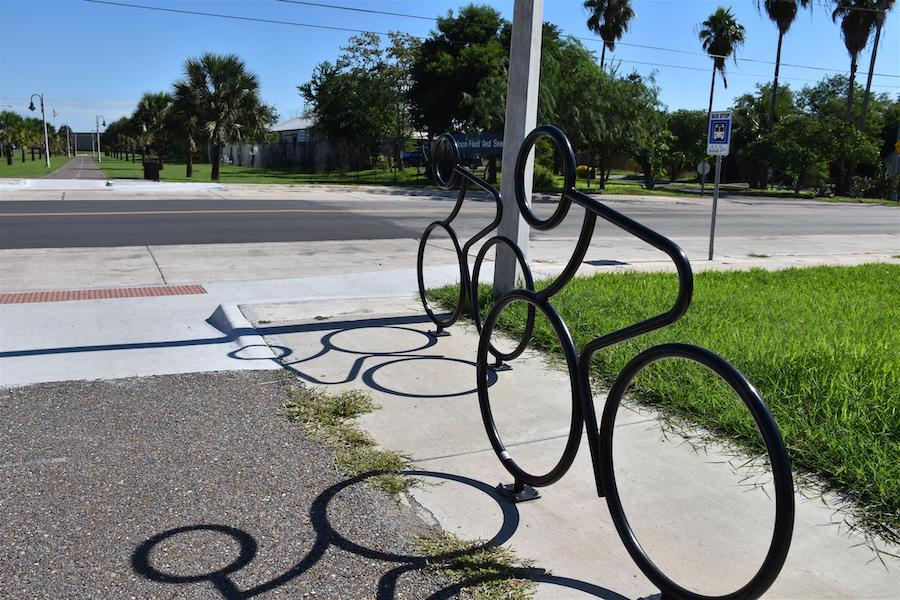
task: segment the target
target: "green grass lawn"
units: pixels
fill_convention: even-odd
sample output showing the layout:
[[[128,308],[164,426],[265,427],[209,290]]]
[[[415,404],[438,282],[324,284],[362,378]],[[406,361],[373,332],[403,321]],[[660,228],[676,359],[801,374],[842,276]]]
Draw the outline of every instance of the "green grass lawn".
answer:
[[[826,202],[837,202],[875,204],[898,205],[898,203],[882,198],[853,197],[843,196],[818,196],[810,190],[801,190],[798,196],[793,190],[783,189],[752,189],[743,184],[723,184],[720,188],[723,193],[754,197],[771,197],[789,199],[813,199]],[[657,184],[673,191],[699,192],[701,185],[695,181],[677,180],[675,185],[668,182],[661,182]],[[708,181],[705,188],[707,197],[712,194],[713,183]]]
[[[0,178],[38,178],[46,175],[63,166],[71,160],[64,155],[51,156],[50,161],[51,165],[49,169],[45,167],[45,163],[43,155],[36,155],[36,160],[32,161],[30,156],[30,152],[26,152],[26,161],[22,162],[21,157],[17,152],[14,156],[14,160],[12,165],[7,165],[5,156],[0,159]]]
[[[593,373],[607,385],[640,350],[662,342],[677,341],[702,345],[732,361],[758,389],[776,417],[795,466],[817,475],[829,485],[853,499],[866,523],[877,525],[881,534],[896,541],[900,536],[900,288],[900,265],[873,264],[853,267],[821,267],[780,271],[708,272],[696,274],[694,302],[682,320],[668,328],[603,351],[594,358]],[[579,348],[595,337],[665,310],[671,304],[677,285],[674,275],[661,273],[610,273],[575,279],[553,299]],[[632,392],[639,401],[736,441],[740,445],[760,448],[759,439],[742,404],[708,376],[680,361],[664,361],[641,373]],[[522,329],[525,311],[519,303],[503,312],[498,325],[515,336]],[[540,348],[558,353],[558,344],[546,320],[539,320],[534,343]],[[438,302],[455,303],[456,292],[452,286],[430,291]],[[480,290],[480,303],[490,305],[490,288]],[[594,399],[602,407],[603,398]]]
[[[220,183],[277,184],[321,184],[344,185],[362,184],[371,185],[401,185],[405,187],[422,187],[430,184],[422,168],[418,177],[414,168],[398,171],[396,184],[393,173],[376,169],[350,172],[343,174],[338,173],[322,174],[298,173],[287,170],[269,169],[256,169],[231,165],[220,165]],[[164,162],[164,169],[160,172],[161,181],[187,182],[185,181],[206,182],[211,181],[211,163],[194,163],[194,173],[192,178],[186,178],[184,162]],[[101,165],[107,177],[115,179],[143,179],[143,169],[140,159],[134,162],[104,156]]]
[[[277,184],[384,185],[389,186],[436,188],[427,177],[425,169],[406,168],[398,172],[396,178],[392,172],[377,169],[317,174],[278,169],[257,169],[232,165],[221,165],[220,183]],[[591,182],[590,188],[586,179],[577,179],[576,189],[597,194],[634,195],[679,197],[699,197],[699,186],[683,185],[679,188],[668,187],[661,180],[653,190],[644,189],[642,179],[616,180],[607,181],[605,190],[600,191],[596,181]],[[162,181],[185,182],[211,182],[211,165],[207,163],[194,163],[194,177],[186,178],[184,162],[165,162],[164,170],[160,174]],[[135,162],[104,156],[101,165],[106,176],[113,179],[143,179],[143,168],[139,159]],[[738,192],[742,194],[794,198],[793,192],[779,191],[745,190]],[[889,203],[883,200],[836,197],[819,199],[827,201],[878,203]],[[555,176],[556,187],[547,193],[558,193],[562,190],[563,176]],[[813,198],[811,193],[802,193],[801,198]],[[498,187],[503,174],[498,172]],[[707,196],[710,192],[712,185],[707,185]],[[477,175],[482,176],[484,170],[478,170]],[[24,175],[8,175],[12,177],[19,177]]]

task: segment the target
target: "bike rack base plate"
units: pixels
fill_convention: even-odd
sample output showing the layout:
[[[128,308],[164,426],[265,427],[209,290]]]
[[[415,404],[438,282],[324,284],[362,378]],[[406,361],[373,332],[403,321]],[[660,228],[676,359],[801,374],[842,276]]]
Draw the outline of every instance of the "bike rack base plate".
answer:
[[[509,371],[513,369],[509,364],[501,362],[496,362],[498,363],[493,363],[488,365],[489,369],[494,372],[500,372]]]
[[[532,500],[540,498],[540,494],[538,490],[528,485],[518,483],[510,484],[499,483],[496,488],[499,493],[505,498],[511,502],[516,503]]]

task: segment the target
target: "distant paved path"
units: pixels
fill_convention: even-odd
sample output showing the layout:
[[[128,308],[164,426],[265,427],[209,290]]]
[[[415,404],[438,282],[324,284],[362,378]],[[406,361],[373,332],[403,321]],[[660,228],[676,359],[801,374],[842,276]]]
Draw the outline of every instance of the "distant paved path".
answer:
[[[88,156],[78,156],[62,167],[44,177],[48,179],[93,179],[95,180],[106,179],[104,174],[92,157]]]

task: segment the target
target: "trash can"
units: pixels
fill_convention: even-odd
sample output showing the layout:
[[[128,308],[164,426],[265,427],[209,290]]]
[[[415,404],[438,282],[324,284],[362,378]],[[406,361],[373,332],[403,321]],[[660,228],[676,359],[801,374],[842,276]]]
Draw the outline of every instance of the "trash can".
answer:
[[[145,161],[143,164],[143,168],[144,180],[160,181],[160,177],[159,170],[160,172],[159,166],[157,161]]]

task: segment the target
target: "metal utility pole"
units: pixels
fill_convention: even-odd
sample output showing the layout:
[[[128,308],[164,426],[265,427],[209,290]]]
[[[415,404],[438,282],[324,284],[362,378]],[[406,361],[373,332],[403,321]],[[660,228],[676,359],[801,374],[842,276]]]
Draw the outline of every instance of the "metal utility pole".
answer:
[[[502,163],[501,193],[504,207],[502,219],[498,229],[498,235],[505,236],[518,245],[527,258],[528,252],[529,227],[521,217],[515,200],[514,177],[517,156],[525,136],[536,126],[542,37],[543,11],[543,0],[515,0],[513,18],[508,78]],[[502,294],[514,289],[518,276],[518,263],[513,252],[503,244],[497,244],[494,283],[495,293]],[[533,156],[525,168],[525,193],[530,202],[533,166]]]
[[[36,93],[31,95],[29,110],[33,112],[36,108],[33,101],[34,97],[38,96],[40,100],[40,108],[42,116],[44,135],[44,144],[45,164],[46,168],[50,168],[49,151],[49,142],[48,137],[43,94]]]

